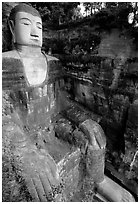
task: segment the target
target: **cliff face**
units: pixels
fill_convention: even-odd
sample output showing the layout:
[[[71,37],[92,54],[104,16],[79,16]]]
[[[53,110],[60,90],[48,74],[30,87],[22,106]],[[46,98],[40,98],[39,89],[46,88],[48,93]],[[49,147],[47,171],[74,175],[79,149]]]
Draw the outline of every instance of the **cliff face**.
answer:
[[[73,99],[94,113],[101,116],[100,124],[104,130],[107,137],[107,151],[106,155],[107,169],[117,178],[131,190],[137,194],[137,167],[138,156],[137,152],[138,122],[138,104],[137,100],[138,96],[138,72],[137,51],[132,37],[116,28],[111,30],[110,32],[105,31],[100,34],[100,42],[94,47],[93,45],[91,52],[86,52],[80,43],[78,36],[83,35],[77,31],[74,31],[75,35],[70,31],[69,36],[71,44],[71,48],[68,49],[69,53],[60,54],[56,56],[61,60],[65,74],[64,79],[65,86]],[[61,36],[65,36],[65,32],[61,31]]]

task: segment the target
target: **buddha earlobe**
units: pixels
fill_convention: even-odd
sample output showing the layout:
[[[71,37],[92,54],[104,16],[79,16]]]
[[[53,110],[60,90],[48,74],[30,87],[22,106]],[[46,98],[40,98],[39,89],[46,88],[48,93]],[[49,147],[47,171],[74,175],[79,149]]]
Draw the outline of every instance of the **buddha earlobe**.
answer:
[[[15,43],[15,35],[14,28],[14,24],[13,20],[8,20],[8,25],[10,29],[13,39],[13,43]]]

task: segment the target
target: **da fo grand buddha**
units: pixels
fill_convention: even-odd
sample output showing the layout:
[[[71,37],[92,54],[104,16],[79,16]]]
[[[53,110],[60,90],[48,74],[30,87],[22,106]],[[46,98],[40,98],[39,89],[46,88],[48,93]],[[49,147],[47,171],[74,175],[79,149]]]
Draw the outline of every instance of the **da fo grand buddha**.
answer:
[[[113,181],[104,175],[104,157],[106,141],[104,133],[100,125],[87,116],[83,110],[70,99],[63,85],[63,76],[60,62],[57,58],[47,55],[41,51],[42,45],[42,21],[40,15],[36,9],[26,4],[21,3],[13,8],[10,14],[8,21],[9,27],[12,34],[12,39],[14,46],[13,51],[4,52],[2,56],[2,61],[3,77],[2,81],[3,95],[3,151],[3,182],[8,186],[8,190],[4,185],[3,196],[3,201],[45,201],[71,201],[71,197],[82,184],[83,180],[87,177],[92,180],[94,184],[93,189],[93,195],[95,189],[110,201],[133,201],[133,197],[128,192]],[[79,169],[81,156],[84,155],[83,168]],[[7,179],[5,172],[9,172],[9,180]],[[7,191],[11,197],[6,197]],[[83,175],[80,171],[88,172]]]

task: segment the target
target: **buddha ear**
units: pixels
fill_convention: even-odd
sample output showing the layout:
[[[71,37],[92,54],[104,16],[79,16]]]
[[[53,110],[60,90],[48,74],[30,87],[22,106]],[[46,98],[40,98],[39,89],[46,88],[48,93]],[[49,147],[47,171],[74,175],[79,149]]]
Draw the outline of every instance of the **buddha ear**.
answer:
[[[10,29],[11,33],[13,37],[13,41],[15,42],[15,37],[14,26],[15,28],[14,21],[12,20],[8,20],[8,25]]]

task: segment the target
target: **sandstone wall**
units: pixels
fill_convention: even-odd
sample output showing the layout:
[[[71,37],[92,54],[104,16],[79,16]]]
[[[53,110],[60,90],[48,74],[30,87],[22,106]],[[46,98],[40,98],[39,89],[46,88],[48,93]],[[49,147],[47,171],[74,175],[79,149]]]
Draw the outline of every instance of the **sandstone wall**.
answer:
[[[114,29],[110,32],[103,32],[101,36],[101,41],[98,47],[97,54],[84,54],[86,55],[74,54],[59,56],[62,62],[63,67],[66,73],[65,78],[65,87],[68,87],[69,92],[72,96],[72,98],[94,113],[101,116],[101,121],[100,123],[106,134],[107,140],[107,146],[106,161],[110,161],[114,168],[114,169],[122,175],[122,181],[132,189],[130,190],[137,192],[137,168],[138,154],[137,156],[138,122],[138,72],[137,51],[130,36],[123,34],[117,29]]]

